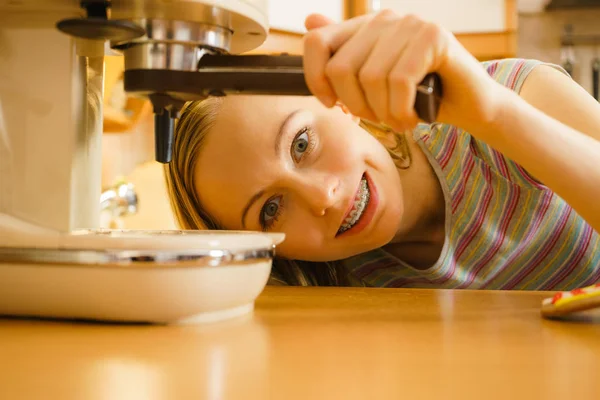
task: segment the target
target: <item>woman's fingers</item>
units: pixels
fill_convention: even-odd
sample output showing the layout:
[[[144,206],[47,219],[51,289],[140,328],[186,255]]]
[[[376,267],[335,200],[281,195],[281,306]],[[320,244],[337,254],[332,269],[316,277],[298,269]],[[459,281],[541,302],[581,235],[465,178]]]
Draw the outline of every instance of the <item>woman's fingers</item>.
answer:
[[[337,96],[326,75],[326,67],[332,55],[349,39],[357,32],[364,23],[372,17],[369,15],[359,17],[348,20],[340,24],[328,25],[310,31],[305,35],[304,42],[304,72],[307,85],[311,92],[324,104],[329,107],[334,106],[337,100]]]
[[[387,27],[379,36],[368,58],[360,69],[358,76],[360,83],[365,95],[368,105],[375,115],[377,121],[390,121],[392,118],[389,113],[388,86],[388,75],[405,49],[410,40],[419,26],[419,20],[412,16],[406,16],[401,18],[398,22]],[[400,121],[392,121],[397,125]]]
[[[308,31],[330,25],[334,24],[336,22],[321,14],[314,14],[310,14],[305,20],[305,26]]]
[[[326,75],[338,98],[345,104],[352,114],[361,118],[377,121],[377,117],[371,109],[364,93],[365,88],[359,80],[359,72],[371,53],[378,39],[388,26],[393,25],[398,17],[392,13],[381,13],[366,23],[339,48],[329,61],[325,70]]]
[[[305,23],[311,29],[305,37],[304,71],[307,84],[312,93],[324,104],[329,107],[334,106],[338,100],[347,106],[351,113],[359,117],[377,122],[384,122],[397,129],[412,129],[419,120],[414,108],[418,86],[427,74],[437,70],[448,56],[449,38],[441,28],[412,16],[400,17],[392,11],[384,11],[374,15],[367,15],[335,24],[325,17],[318,15],[310,16]],[[453,70],[446,67],[442,74],[454,74]]]
[[[428,73],[436,69],[440,61],[439,54],[443,51],[444,39],[440,28],[436,25],[428,23],[423,23],[398,60],[388,75],[389,116],[391,121],[384,121],[393,124],[399,122],[402,126],[396,128],[411,129],[418,123],[419,119],[414,109],[415,100],[418,86]]]

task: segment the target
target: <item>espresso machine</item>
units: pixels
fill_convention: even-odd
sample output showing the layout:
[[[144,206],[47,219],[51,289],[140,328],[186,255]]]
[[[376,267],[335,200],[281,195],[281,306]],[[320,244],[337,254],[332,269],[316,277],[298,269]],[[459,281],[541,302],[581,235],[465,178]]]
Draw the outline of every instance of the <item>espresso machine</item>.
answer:
[[[242,55],[264,43],[268,33],[267,0],[0,0],[0,315],[13,315],[129,321],[169,322],[214,320],[249,312],[268,279],[275,247],[283,237],[250,232],[120,231],[99,230],[104,55],[119,52],[125,60],[124,85],[127,92],[151,100],[155,116],[156,161],[170,163],[173,132],[181,108],[187,101],[236,94],[311,95],[304,80],[301,56]],[[428,75],[419,89],[415,108],[424,120],[434,119],[439,106],[440,84],[437,75]]]

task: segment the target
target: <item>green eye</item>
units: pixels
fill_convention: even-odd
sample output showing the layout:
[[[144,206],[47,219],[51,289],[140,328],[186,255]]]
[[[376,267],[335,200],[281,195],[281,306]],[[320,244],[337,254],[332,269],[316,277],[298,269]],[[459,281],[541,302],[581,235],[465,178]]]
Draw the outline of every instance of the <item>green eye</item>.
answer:
[[[278,196],[267,201],[264,205],[260,213],[259,222],[263,230],[268,230],[277,220],[281,212],[281,203],[282,197]]]
[[[296,136],[292,144],[291,151],[291,155],[295,162],[299,162],[303,157],[308,149],[310,144],[310,139],[308,131],[308,128],[303,128]]]
[[[278,204],[274,203],[276,202],[270,202],[272,203],[268,203],[265,208],[265,215],[269,217],[273,217],[277,214],[278,208]]]

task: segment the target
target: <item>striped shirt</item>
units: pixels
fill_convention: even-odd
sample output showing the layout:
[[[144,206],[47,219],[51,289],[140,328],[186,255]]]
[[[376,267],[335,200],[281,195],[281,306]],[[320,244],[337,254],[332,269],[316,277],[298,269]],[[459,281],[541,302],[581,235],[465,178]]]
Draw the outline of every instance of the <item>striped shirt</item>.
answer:
[[[600,281],[600,236],[562,199],[534,178],[520,166],[463,130],[446,124],[419,125],[413,134],[429,160],[439,179],[444,194],[446,205],[445,241],[439,260],[430,268],[421,271],[412,267],[383,249],[377,249],[342,261],[343,268],[352,284],[379,287],[446,288],[537,290],[566,290],[585,286]],[[498,82],[518,92],[527,76],[540,62],[534,60],[506,59],[483,64],[490,75]]]

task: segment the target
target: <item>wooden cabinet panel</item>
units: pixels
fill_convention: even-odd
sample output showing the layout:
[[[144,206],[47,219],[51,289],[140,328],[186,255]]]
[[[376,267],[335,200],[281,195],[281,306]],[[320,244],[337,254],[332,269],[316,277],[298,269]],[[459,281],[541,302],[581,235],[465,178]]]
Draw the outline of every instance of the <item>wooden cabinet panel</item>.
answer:
[[[271,29],[271,30],[265,42],[257,48],[247,53],[248,54],[275,54],[286,53],[296,55],[301,55],[303,52],[303,34],[286,31]]]
[[[481,33],[502,32],[506,30],[506,0],[385,0],[370,0],[371,10],[376,11],[380,9],[391,9],[401,14],[413,14],[441,25],[455,33]]]
[[[319,13],[328,17],[337,22],[341,22],[344,18],[345,14],[345,0],[304,0],[300,1],[292,0],[271,0],[269,3],[269,22],[272,29],[300,33],[305,32],[304,21],[307,16],[313,13]]]

